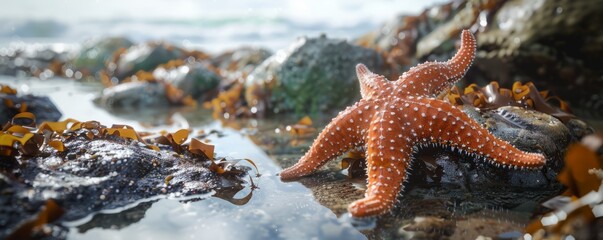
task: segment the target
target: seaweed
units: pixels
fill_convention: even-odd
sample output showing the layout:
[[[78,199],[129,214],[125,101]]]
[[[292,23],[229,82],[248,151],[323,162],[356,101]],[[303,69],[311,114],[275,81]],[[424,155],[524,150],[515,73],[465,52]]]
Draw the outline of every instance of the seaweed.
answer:
[[[600,228],[600,220],[603,214],[603,132],[584,137],[582,141],[569,147],[565,159],[565,167],[556,178],[567,188],[564,193],[545,202],[543,206],[553,209],[551,212],[547,213],[535,220],[527,226],[525,230],[533,239],[552,238],[563,238],[571,235],[577,239],[597,239],[603,236],[597,236],[597,231],[590,230]]]
[[[453,104],[460,105],[470,105],[485,110],[495,109],[504,106],[516,106],[541,112],[551,115],[566,123],[570,120],[576,118],[571,112],[569,105],[558,97],[554,96],[549,96],[549,91],[539,91],[531,81],[527,83],[515,82],[511,89],[503,88],[499,86],[498,82],[493,81],[484,87],[480,87],[476,84],[471,84],[462,90],[455,86],[448,92],[445,99]],[[557,106],[553,105],[556,101]]]
[[[168,146],[178,154],[187,154],[194,158],[212,161],[209,169],[219,174],[231,173],[236,174],[241,172],[232,167],[241,161],[248,161],[255,169],[259,177],[259,172],[254,162],[249,159],[238,159],[232,160],[220,159],[214,160],[214,146],[203,142],[195,138],[190,138],[190,142],[187,142],[191,131],[187,129],[181,129],[173,133],[165,132],[158,137],[146,136],[147,140],[140,135],[148,135],[139,132],[130,126],[115,124],[110,127],[105,126],[96,121],[81,122],[71,118],[58,122],[44,122],[36,129],[35,114],[24,112],[14,116],[11,122],[6,124],[0,133],[0,156],[26,156],[31,157],[39,155],[42,150],[49,146],[60,152],[66,151],[65,141],[73,137],[82,136],[89,140],[107,138],[112,136],[120,138],[126,141],[136,141],[153,150],[159,151],[161,146]]]

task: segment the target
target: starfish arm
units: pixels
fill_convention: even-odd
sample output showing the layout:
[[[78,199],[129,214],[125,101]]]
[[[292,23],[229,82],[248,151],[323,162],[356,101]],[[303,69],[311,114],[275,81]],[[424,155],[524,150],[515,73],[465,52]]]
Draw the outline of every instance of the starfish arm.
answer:
[[[463,77],[471,65],[475,57],[476,47],[476,42],[471,32],[467,30],[463,30],[461,37],[461,46],[456,54],[451,59],[446,62],[427,62],[412,68],[401,76],[396,84],[401,85],[401,94],[419,96],[435,96],[439,94],[444,90],[448,89]]]
[[[461,34],[461,45],[457,53],[451,59],[446,62],[446,64],[451,70],[450,77],[455,80],[450,83],[454,83],[462,78],[470,67],[475,57],[476,51],[476,41],[472,33],[468,30],[463,30]]]
[[[372,72],[363,64],[357,64],[356,68],[356,72],[360,85],[360,89],[362,98],[367,100],[372,98],[378,95],[380,90],[381,92],[385,85],[389,84],[389,82],[384,76],[378,75]]]
[[[392,112],[383,111],[377,115],[371,124],[367,141],[367,150],[366,154],[367,160],[368,183],[365,198],[353,202],[348,208],[349,212],[355,217],[365,217],[383,214],[392,208],[407,176],[407,168],[410,163],[410,158],[412,150],[412,144],[407,141],[399,122],[398,116],[389,114]]]
[[[414,101],[408,99],[410,110],[416,113],[412,115],[419,117],[407,120],[413,125],[421,127],[415,129],[417,136],[416,140],[425,143],[435,143],[459,149],[466,153],[475,154],[490,161],[496,165],[509,166],[524,168],[535,168],[543,166],[546,161],[544,155],[536,153],[531,153],[520,150],[516,148],[509,143],[493,135],[459,109],[443,101],[432,99],[421,98]]]
[[[343,111],[329,123],[316,139],[309,150],[295,165],[283,170],[280,174],[281,180],[289,180],[301,177],[310,174],[319,168],[331,159],[356,146],[363,145],[363,140],[362,135],[364,131],[367,120],[362,117],[371,110],[366,102],[361,102]]]

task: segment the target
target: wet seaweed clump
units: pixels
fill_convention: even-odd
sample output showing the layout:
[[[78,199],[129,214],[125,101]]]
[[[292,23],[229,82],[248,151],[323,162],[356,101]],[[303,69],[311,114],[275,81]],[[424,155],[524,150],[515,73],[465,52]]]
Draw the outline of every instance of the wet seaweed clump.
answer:
[[[67,228],[63,227],[62,222],[80,219],[103,210],[121,208],[137,202],[155,201],[159,197],[170,197],[175,198],[216,191],[216,196],[238,204],[245,204],[245,199],[233,199],[234,195],[245,187],[250,168],[239,164],[240,161],[246,161],[255,167],[253,161],[246,159],[227,159],[214,157],[214,146],[208,144],[202,139],[190,138],[191,130],[183,129],[172,133],[154,134],[135,131],[132,127],[124,125],[105,126],[96,121],[82,122],[72,119],[56,122],[44,122],[37,126],[34,113],[24,112],[18,114],[2,127],[0,135],[0,184],[3,193],[0,198],[0,238],[17,239],[39,238],[44,237],[65,238]]]
[[[481,88],[476,84],[471,84],[462,91],[456,86],[451,89],[446,98],[450,103],[458,105],[469,105],[480,109],[487,110],[496,109],[503,106],[515,106],[540,112],[553,116],[564,122],[568,122],[571,119],[577,118],[571,112],[568,104],[557,96],[550,96],[549,91],[539,91],[531,81],[525,84],[519,82],[515,82],[511,89],[501,88],[498,82],[494,81]],[[552,104],[558,104],[557,106]]]

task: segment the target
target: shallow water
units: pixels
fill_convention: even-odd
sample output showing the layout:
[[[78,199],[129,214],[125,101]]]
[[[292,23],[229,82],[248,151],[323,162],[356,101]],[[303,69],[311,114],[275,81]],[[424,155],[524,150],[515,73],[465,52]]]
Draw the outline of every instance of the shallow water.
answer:
[[[181,120],[180,124],[164,125],[149,128],[145,127],[151,118],[166,118],[169,112],[156,112],[154,116],[143,116],[141,122],[131,119],[135,114],[125,117],[115,116],[95,106],[91,101],[102,87],[96,84],[82,83],[64,79],[53,79],[45,81],[33,79],[20,79],[0,76],[0,82],[15,87],[20,91],[49,96],[63,114],[63,118],[73,118],[81,121],[88,120],[96,120],[107,126],[115,123],[132,125],[137,130],[177,129],[188,123],[195,130],[220,130],[225,136],[209,138],[216,147],[216,155],[232,158],[250,158],[257,164],[261,177],[254,177],[253,181],[259,188],[254,190],[248,202],[242,205],[237,205],[209,194],[198,196],[190,196],[185,199],[171,198],[155,198],[119,209],[107,210],[67,224],[70,228],[69,239],[164,239],[168,238],[181,239],[309,239],[313,238],[328,239],[344,238],[349,239],[361,239],[366,238],[348,222],[340,221],[332,211],[313,200],[312,192],[298,182],[282,183],[275,174],[282,170],[266,153],[239,131],[222,127],[220,122],[207,119],[193,119],[189,122]],[[183,113],[184,117],[193,118],[199,116],[212,117],[207,111],[200,110],[195,112]],[[234,199],[245,198],[250,192],[249,188],[235,194]],[[131,218],[137,214],[142,216]]]
[[[392,213],[379,218],[364,221],[352,220],[346,212],[347,204],[363,196],[364,179],[349,179],[339,169],[337,161],[332,161],[326,169],[296,182],[282,183],[276,174],[285,166],[293,164],[307,148],[314,136],[297,138],[286,135],[284,125],[294,123],[296,119],[278,119],[234,121],[225,123],[211,119],[211,113],[202,109],[143,109],[139,112],[111,113],[94,105],[92,100],[102,89],[102,85],[58,78],[46,80],[0,76],[0,82],[17,88],[20,93],[29,93],[48,96],[57,106],[65,118],[73,118],[81,121],[96,120],[105,125],[126,124],[142,131],[176,130],[182,128],[207,131],[216,130],[222,132],[223,136],[210,135],[209,139],[216,147],[216,153],[219,157],[252,159],[257,165],[261,176],[252,178],[258,189],[251,190],[251,185],[230,197],[225,192],[212,192],[207,194],[182,198],[171,196],[162,196],[144,200],[118,209],[108,209],[65,224],[70,228],[68,239],[313,239],[360,239],[407,238],[413,236],[432,238],[448,236],[452,239],[472,239],[481,235],[493,237],[519,237],[530,216],[541,200],[552,196],[550,190],[502,188],[498,189],[467,189],[462,186],[418,186],[406,190],[397,207]],[[325,116],[314,118],[316,126],[324,126],[329,118]],[[428,229],[422,229],[421,221],[427,222]]]

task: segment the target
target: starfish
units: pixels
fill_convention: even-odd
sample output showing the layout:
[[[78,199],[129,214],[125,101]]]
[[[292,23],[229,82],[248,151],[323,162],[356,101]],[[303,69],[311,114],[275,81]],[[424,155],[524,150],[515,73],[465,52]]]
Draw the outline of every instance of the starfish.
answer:
[[[444,90],[450,89],[452,85],[462,78],[472,63],[476,50],[475,38],[467,29],[461,33],[461,45],[457,53],[447,62],[427,62],[412,68],[406,72],[396,81],[389,81],[385,77],[372,73],[364,64],[358,64],[356,68],[362,99],[338,114],[321,132],[308,151],[295,165],[283,170],[280,174],[281,180],[291,180],[310,174],[332,159],[352,149],[364,147],[366,151],[368,183],[364,198],[356,201],[349,205],[348,210],[354,217],[363,217],[381,215],[392,209],[407,177],[413,155],[418,147],[435,145],[455,149],[500,167],[529,168],[538,168],[544,165],[546,159],[542,154],[525,152],[500,139],[493,135],[459,109],[435,97]]]

